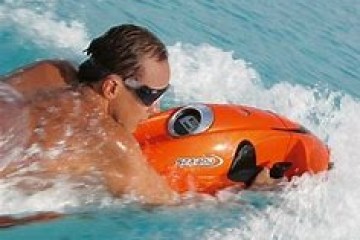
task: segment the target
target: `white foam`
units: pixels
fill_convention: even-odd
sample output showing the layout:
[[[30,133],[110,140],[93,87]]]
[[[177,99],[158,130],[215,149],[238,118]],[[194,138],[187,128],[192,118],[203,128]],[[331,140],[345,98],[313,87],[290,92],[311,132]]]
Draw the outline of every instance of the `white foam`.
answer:
[[[81,22],[77,20],[60,20],[51,9],[54,3],[50,4],[49,9],[41,9],[38,11],[21,7],[13,7],[14,4],[8,3],[0,7],[0,25],[10,25],[13,29],[18,31],[22,35],[18,38],[27,38],[41,47],[67,49],[73,50],[80,53],[87,45],[89,41],[85,25]]]
[[[226,102],[238,101],[243,93],[247,92],[246,96],[252,92],[260,90],[255,83],[257,81],[256,72],[241,59],[233,59],[232,52],[226,52],[208,45],[202,45],[197,47],[190,45],[184,45],[179,43],[174,46],[169,48],[170,56],[170,63],[172,71],[172,79],[171,79],[176,100],[183,103],[186,103],[194,101]]]
[[[297,188],[290,188],[279,195],[279,205],[268,206],[265,211],[252,211],[245,222],[241,222],[238,227],[220,230],[210,230],[205,234],[204,239],[353,239],[357,239],[359,234],[356,223],[360,222],[360,205],[358,200],[360,196],[360,180],[358,159],[360,158],[360,114],[358,110],[360,106],[359,100],[340,92],[330,92],[324,89],[306,87],[285,82],[278,83],[266,89],[252,67],[242,60],[233,59],[232,54],[207,45],[197,47],[178,44],[170,48],[173,77],[174,94],[178,103],[182,103],[198,101],[246,104],[275,111],[303,124],[315,133],[330,146],[332,155],[331,160],[335,162],[335,168],[328,175],[315,177],[305,176],[295,181]]]
[[[19,214],[37,211],[48,211],[67,212],[90,207],[95,207],[118,206],[122,205],[123,201],[118,201],[109,195],[105,189],[97,180],[93,181],[93,179],[84,179],[90,183],[85,184],[81,181],[75,181],[65,176],[60,176],[55,179],[51,179],[19,176],[15,178],[4,180],[5,179],[0,180],[0,215],[11,214]],[[40,192],[38,188],[44,188]]]
[[[357,239],[359,234],[356,225],[360,220],[360,211],[358,200],[360,196],[359,184],[360,180],[358,160],[360,156],[360,115],[358,111],[360,104],[358,100],[341,92],[331,92],[317,88],[311,88],[284,82],[278,83],[269,88],[265,88],[256,71],[243,59],[234,59],[232,52],[226,52],[208,45],[196,46],[177,44],[170,47],[170,58],[172,69],[172,80],[173,90],[167,96],[166,100],[176,105],[191,102],[208,102],[245,104],[273,110],[292,119],[302,123],[316,134],[330,146],[335,168],[328,174],[315,177],[306,176],[293,180],[297,187],[288,189],[278,195],[278,204],[270,205],[264,210],[252,210],[246,218],[236,227],[221,230],[209,229],[203,237],[209,239]],[[39,210],[63,210],[68,206],[76,207],[84,203],[105,204],[114,204],[115,200],[104,192],[98,191],[96,197],[93,191],[87,187],[80,194],[73,185],[65,181],[59,181],[54,189],[49,189],[43,192],[34,194],[29,198],[22,193],[8,186],[6,182],[0,183],[0,204],[2,213],[14,213]],[[224,192],[217,196],[219,201],[225,201],[243,196],[235,196],[230,192]]]

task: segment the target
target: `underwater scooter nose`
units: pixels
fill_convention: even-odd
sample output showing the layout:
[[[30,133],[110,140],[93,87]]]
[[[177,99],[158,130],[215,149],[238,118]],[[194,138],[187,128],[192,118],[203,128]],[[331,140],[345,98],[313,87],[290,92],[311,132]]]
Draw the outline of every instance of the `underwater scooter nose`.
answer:
[[[304,172],[315,173],[328,170],[329,164],[329,152],[326,146],[314,135],[300,125],[291,121],[272,112],[239,105],[221,104],[192,104],[163,112],[152,117],[140,125],[135,134],[138,141],[149,162],[159,173],[165,177],[171,187],[178,192],[191,191],[214,193],[220,189],[238,184],[250,185],[259,172],[264,168],[268,168],[272,178],[285,178],[290,179],[294,176],[301,176]]]

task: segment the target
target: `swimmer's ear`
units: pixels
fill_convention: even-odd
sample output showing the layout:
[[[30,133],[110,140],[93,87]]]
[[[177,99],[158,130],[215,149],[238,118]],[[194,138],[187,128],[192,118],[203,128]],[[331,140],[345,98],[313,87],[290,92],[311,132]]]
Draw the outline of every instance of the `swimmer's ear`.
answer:
[[[119,90],[119,86],[120,86],[118,77],[116,75],[110,74],[112,75],[108,75],[103,81],[101,87],[102,92],[105,98],[109,99],[113,99],[116,97]]]

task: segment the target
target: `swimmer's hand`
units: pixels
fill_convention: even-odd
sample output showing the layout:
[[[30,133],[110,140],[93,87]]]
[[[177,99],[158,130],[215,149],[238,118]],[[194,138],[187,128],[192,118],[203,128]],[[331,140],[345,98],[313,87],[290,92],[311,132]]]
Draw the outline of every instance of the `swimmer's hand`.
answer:
[[[252,183],[249,187],[249,189],[257,189],[257,190],[261,189],[268,190],[276,188],[280,185],[279,184],[285,180],[285,177],[276,179],[271,177],[270,174],[270,169],[266,168],[264,168],[256,177]]]

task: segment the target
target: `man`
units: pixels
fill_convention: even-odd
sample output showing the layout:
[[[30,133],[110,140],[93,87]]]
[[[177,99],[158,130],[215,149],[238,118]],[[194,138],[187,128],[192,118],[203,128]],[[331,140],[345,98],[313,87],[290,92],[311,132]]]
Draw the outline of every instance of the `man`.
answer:
[[[14,156],[0,144],[0,177],[8,177],[17,172],[19,168],[28,169],[24,174],[50,177],[59,174],[66,174],[79,181],[89,176],[102,180],[111,193],[116,196],[130,194],[147,204],[173,204],[176,200],[176,194],[171,190],[162,177],[157,174],[144,158],[137,143],[132,134],[139,122],[145,119],[156,110],[156,102],[169,86],[170,70],[165,46],[154,35],[144,28],[132,25],[122,25],[112,28],[103,35],[93,40],[86,51],[89,56],[76,70],[69,62],[56,60],[39,62],[3,78],[1,85],[14,88],[19,93],[9,93],[19,100],[16,104],[26,115],[10,114],[14,109],[13,105],[3,99],[0,91],[0,109],[5,110],[0,124],[0,132],[6,132],[1,126],[11,126],[21,118],[21,123],[16,132],[21,132],[22,138],[17,145],[23,145],[22,154],[4,167],[1,162],[5,156]],[[254,185],[265,185],[269,179],[266,171],[254,180]],[[34,164],[38,167],[34,171],[29,166]]]
[[[169,86],[170,70],[165,46],[158,38],[144,28],[133,25],[120,25],[112,28],[103,35],[93,40],[86,51],[90,58],[80,65],[78,72],[67,61],[41,61],[1,80],[15,89],[22,95],[22,106],[28,113],[28,133],[20,161],[15,160],[4,168],[0,173],[4,177],[8,177],[21,167],[25,169],[36,162],[37,170],[25,174],[47,175],[67,174],[76,180],[89,176],[103,180],[105,185],[114,196],[120,196],[126,194],[136,197],[141,202],[148,204],[173,204],[177,196],[147,162],[132,134],[139,122],[147,118],[155,110],[156,102]]]

